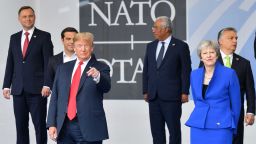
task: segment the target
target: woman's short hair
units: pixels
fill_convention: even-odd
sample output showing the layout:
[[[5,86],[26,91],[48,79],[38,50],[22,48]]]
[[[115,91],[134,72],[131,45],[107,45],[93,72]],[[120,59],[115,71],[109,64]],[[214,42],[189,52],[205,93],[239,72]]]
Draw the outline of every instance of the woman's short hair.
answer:
[[[202,49],[209,48],[213,48],[215,51],[218,57],[219,55],[219,49],[218,45],[215,41],[209,40],[204,40],[200,42],[197,49],[197,54],[200,59],[201,59],[201,53]]]

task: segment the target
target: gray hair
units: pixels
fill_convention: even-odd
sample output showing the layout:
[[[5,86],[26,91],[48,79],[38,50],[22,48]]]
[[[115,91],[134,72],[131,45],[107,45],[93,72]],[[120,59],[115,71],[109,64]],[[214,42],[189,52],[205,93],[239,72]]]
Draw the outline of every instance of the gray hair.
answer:
[[[237,33],[237,30],[235,28],[231,27],[227,27],[222,29],[218,32],[218,36],[217,38],[218,42],[219,40],[225,31],[232,31],[236,33]]]
[[[201,53],[202,49],[209,48],[211,48],[215,50],[217,56],[219,56],[219,49],[218,45],[215,41],[209,40],[204,40],[200,42],[197,49],[197,54],[200,59],[201,59]]]
[[[165,28],[168,28],[170,32],[172,32],[173,26],[173,24],[171,20],[169,20],[171,19],[166,16],[160,16],[158,17],[157,17],[155,21],[159,20],[160,21],[161,21],[163,25],[161,25]]]

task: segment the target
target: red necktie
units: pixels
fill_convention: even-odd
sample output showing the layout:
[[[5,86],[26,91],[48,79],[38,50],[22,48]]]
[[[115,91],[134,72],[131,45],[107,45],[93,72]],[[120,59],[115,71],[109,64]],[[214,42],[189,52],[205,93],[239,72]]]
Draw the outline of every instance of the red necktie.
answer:
[[[25,41],[24,42],[22,54],[23,54],[23,59],[25,57],[28,46],[29,42],[29,36],[28,38],[29,34],[28,32],[25,32]]]
[[[81,65],[84,63],[80,61],[78,66],[73,76],[72,82],[71,85],[69,99],[68,106],[67,115],[70,120],[72,120],[76,115],[76,98],[79,85],[80,81],[81,73]]]

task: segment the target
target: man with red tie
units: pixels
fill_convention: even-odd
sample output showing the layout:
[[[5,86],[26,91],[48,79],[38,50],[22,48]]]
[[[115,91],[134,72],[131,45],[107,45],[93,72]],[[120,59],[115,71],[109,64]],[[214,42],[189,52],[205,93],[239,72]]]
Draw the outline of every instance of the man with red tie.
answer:
[[[50,33],[40,30],[34,27],[35,21],[35,14],[33,9],[29,6],[24,6],[19,9],[18,14],[18,19],[22,26],[23,30],[12,35],[10,41],[6,67],[3,86],[3,94],[6,99],[10,99],[10,95],[13,95],[13,104],[16,123],[17,140],[17,144],[29,144],[29,112],[31,115],[32,121],[34,125],[36,137],[36,144],[46,144],[47,142],[46,118],[47,100],[45,97],[49,95],[50,91],[49,87],[42,87],[46,85],[45,84],[47,66],[49,57],[53,56],[53,45],[51,41],[51,37]]]
[[[49,107],[47,122],[47,128],[49,128],[49,136],[52,140],[57,141],[58,144],[102,144],[102,141],[108,138],[108,132],[104,109],[103,108],[103,94],[109,91],[111,86],[110,79],[110,69],[107,65],[96,60],[94,53],[93,55],[93,34],[88,32],[84,33],[79,33],[74,36],[74,50],[77,56],[77,59],[60,65],[57,69],[53,86],[51,99]]]

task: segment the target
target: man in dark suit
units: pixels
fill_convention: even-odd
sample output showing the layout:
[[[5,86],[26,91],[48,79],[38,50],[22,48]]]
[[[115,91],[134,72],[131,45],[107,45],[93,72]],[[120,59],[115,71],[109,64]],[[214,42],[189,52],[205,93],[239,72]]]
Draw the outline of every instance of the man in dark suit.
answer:
[[[35,19],[35,15],[34,10],[28,6],[24,6],[19,9],[18,16],[19,21],[23,28],[23,30],[12,35],[10,39],[9,49],[7,59],[4,81],[3,86],[3,94],[6,99],[10,99],[10,95],[13,95],[13,102],[16,124],[17,140],[17,144],[29,144],[29,112],[31,115],[34,126],[36,135],[36,140],[37,144],[43,144],[47,143],[46,118],[47,99],[44,96],[48,96],[50,89],[45,87],[43,88],[45,84],[45,78],[47,67],[49,57],[53,55],[53,46],[51,40],[51,36],[48,32],[42,31],[34,27]]]
[[[172,34],[172,24],[169,18],[164,16],[162,16],[157,18],[152,29],[152,31],[156,39],[152,42],[147,45],[146,53],[144,58],[143,79],[143,92],[144,98],[149,104],[149,109],[151,129],[154,144],[166,144],[165,127],[165,123],[166,123],[170,134],[169,139],[169,144],[181,144],[181,133],[180,120],[182,111],[181,108],[182,103],[188,102],[189,87],[190,83],[189,80],[191,69],[191,65],[190,54],[188,45],[184,42],[173,37]]]
[[[109,91],[111,86],[110,79],[110,69],[107,65],[96,60],[95,56],[92,54],[93,50],[93,35],[87,32],[85,33],[79,33],[75,35],[74,42],[74,49],[77,55],[77,59],[76,60],[59,65],[57,69],[53,86],[51,99],[48,113],[47,126],[49,129],[49,136],[52,140],[56,140],[60,144],[102,144],[103,140],[108,138],[108,132],[104,109],[103,108],[103,94]]]
[[[71,61],[76,59],[76,55],[74,51],[74,44],[73,40],[76,33],[78,33],[78,32],[75,28],[71,27],[66,27],[68,28],[63,29],[61,33],[61,40],[64,47],[63,52],[61,52],[58,54],[50,58],[48,63],[47,74],[46,86],[50,87],[52,90],[52,87],[56,71],[58,65],[62,64],[63,63]]]
[[[228,67],[230,67],[236,71],[239,81],[240,85],[241,101],[241,107],[240,118],[239,118],[237,134],[233,138],[233,144],[243,144],[244,128],[244,122],[248,125],[252,125],[254,124],[255,104],[255,93],[254,80],[250,63],[248,60],[235,53],[235,52],[237,45],[237,33],[236,29],[231,27],[227,27],[219,31],[218,36],[218,41],[220,48],[220,56],[218,59],[221,63],[222,64]],[[244,104],[244,96],[246,93],[247,107],[246,113],[245,115]],[[204,64],[200,63],[200,67]]]
[[[241,100],[241,110],[240,117],[238,125],[238,131],[236,136],[234,136],[233,140],[233,144],[243,144],[244,126],[244,120],[246,124],[247,125],[251,125],[254,123],[255,105],[255,94],[254,81],[250,63],[248,60],[234,53],[236,49],[237,43],[237,32],[234,28],[230,27],[221,30],[218,34],[218,42],[220,46],[220,50],[221,56],[219,59],[225,66],[227,62],[227,56],[230,57],[231,68],[235,70],[238,76],[240,84]],[[245,116],[244,113],[244,94],[246,94],[247,106],[247,110]]]

